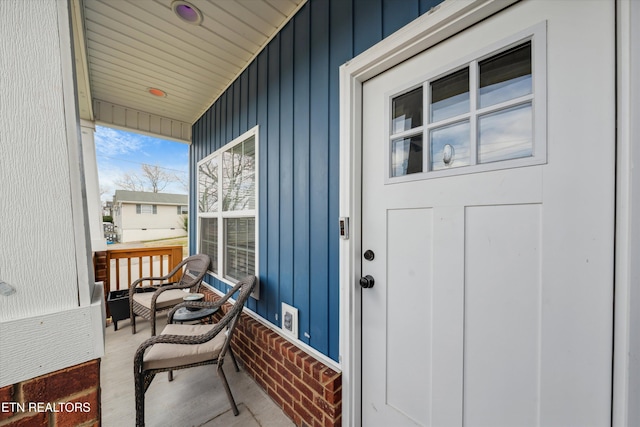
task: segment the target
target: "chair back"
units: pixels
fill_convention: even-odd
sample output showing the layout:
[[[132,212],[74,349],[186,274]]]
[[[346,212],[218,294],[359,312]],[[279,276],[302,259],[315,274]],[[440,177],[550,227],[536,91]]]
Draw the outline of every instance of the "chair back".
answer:
[[[198,292],[201,283],[209,267],[211,261],[209,256],[205,254],[196,254],[184,259],[176,268],[180,268],[184,267],[183,273],[179,282],[177,283],[182,287],[189,287],[191,293]]]
[[[247,276],[241,280],[217,302],[222,304],[232,297],[235,293],[239,291],[239,293],[232,306],[217,324],[227,324],[227,329],[225,342],[218,359],[219,366],[223,363],[224,357],[229,348],[234,330],[241,315],[245,304],[252,292],[258,279],[254,276]]]

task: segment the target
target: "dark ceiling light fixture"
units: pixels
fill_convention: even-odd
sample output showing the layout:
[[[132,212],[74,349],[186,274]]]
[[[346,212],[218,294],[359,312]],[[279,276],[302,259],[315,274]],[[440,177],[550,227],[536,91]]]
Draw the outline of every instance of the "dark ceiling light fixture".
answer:
[[[181,19],[186,22],[190,24],[196,25],[200,25],[203,19],[203,16],[200,10],[188,1],[180,0],[175,0],[171,3],[171,7],[174,13]]]

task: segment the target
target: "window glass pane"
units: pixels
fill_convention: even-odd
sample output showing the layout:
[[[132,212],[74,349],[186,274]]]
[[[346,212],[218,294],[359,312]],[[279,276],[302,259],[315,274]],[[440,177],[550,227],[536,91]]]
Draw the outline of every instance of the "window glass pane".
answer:
[[[481,108],[527,95],[532,93],[532,75],[531,42],[510,49],[495,56],[479,62],[479,80],[480,92],[479,99]]]
[[[421,134],[410,138],[396,139],[391,142],[392,147],[391,160],[391,176],[395,177],[409,174],[422,172],[423,168],[423,139]]]
[[[392,134],[398,133],[407,130],[417,127],[422,126],[423,98],[423,89],[421,87],[399,96],[395,97],[392,102]]]
[[[251,210],[255,209],[255,140],[253,137],[239,144],[228,150],[223,153],[223,211],[234,211]]]
[[[225,277],[236,280],[240,280],[247,275],[255,275],[255,218],[252,217],[248,218],[225,218]]]
[[[209,270],[214,273],[218,272],[218,219],[216,218],[200,218],[200,252],[207,254],[211,257],[212,262]]]
[[[198,212],[217,212],[218,192],[218,157],[214,157],[199,166],[198,175]]]
[[[479,130],[479,163],[485,163],[531,156],[533,153],[532,104],[528,103],[480,117],[478,126]]]
[[[140,213],[143,214],[151,214],[156,213],[154,210],[155,205],[143,204],[141,204],[140,207]]]
[[[469,70],[466,68],[439,79],[431,83],[431,94],[430,117],[432,123],[445,119],[469,112]]]
[[[430,134],[431,160],[431,170],[438,170],[470,165],[470,125],[469,121],[462,122],[431,130]]]

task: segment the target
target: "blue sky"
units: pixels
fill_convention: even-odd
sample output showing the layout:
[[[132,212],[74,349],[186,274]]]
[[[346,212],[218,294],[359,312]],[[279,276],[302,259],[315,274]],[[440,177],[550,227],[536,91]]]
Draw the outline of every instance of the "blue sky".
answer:
[[[102,192],[101,201],[111,200],[117,187],[116,181],[121,180],[125,174],[142,176],[141,164],[158,165],[168,174],[180,176],[184,182],[187,182],[188,170],[188,145],[186,144],[100,126],[96,126],[95,141],[100,190]],[[166,187],[163,192],[172,193],[187,194],[187,188],[179,182],[175,182]]]

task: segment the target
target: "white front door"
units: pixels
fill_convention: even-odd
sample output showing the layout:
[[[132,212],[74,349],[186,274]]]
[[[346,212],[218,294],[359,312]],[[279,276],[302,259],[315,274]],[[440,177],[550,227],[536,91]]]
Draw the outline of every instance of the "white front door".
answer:
[[[611,397],[615,126],[614,13],[612,2],[522,1],[364,83],[363,88],[363,126],[362,275],[370,277],[362,291],[362,426],[602,426],[610,424]]]

